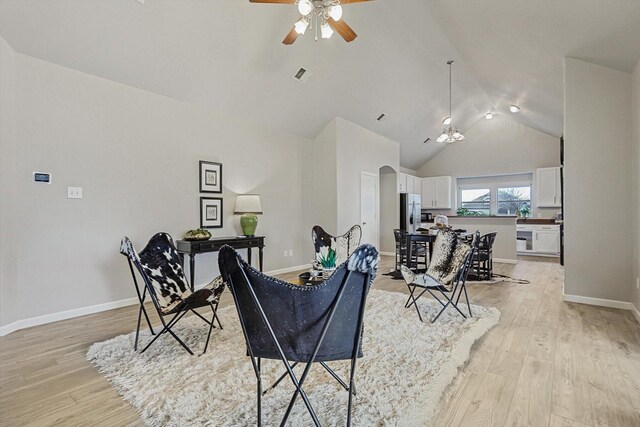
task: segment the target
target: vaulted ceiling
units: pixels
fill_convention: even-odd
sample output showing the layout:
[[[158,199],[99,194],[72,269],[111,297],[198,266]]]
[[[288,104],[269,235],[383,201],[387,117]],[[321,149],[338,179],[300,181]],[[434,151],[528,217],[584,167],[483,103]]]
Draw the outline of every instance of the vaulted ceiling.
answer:
[[[383,0],[345,5],[343,17],[360,36],[348,45],[336,35],[331,39],[315,42],[311,33],[299,38],[292,47],[280,43],[298,17],[296,6],[250,4],[248,0],[147,0],[142,4],[134,0],[0,0],[0,33],[16,51],[102,77],[225,113],[237,115],[312,139],[334,116],[340,116],[401,143],[401,165],[415,169],[445,146],[421,142],[439,136],[442,118],[448,114],[448,59],[455,60],[453,71],[453,114],[455,125],[466,130],[490,110],[506,116],[558,138],[562,134],[563,112],[562,58],[568,55],[631,73],[640,57],[640,0]],[[291,78],[301,66],[314,73],[305,85]],[[508,112],[509,104],[517,104],[523,109],[516,116]],[[390,117],[382,123],[374,120],[383,112]]]

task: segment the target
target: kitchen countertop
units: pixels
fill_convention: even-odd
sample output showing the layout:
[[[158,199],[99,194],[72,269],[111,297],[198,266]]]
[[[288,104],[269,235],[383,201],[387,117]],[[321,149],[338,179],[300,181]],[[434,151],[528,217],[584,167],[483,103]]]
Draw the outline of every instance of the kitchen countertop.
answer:
[[[546,225],[552,225],[559,224],[555,219],[551,218],[529,218],[523,219],[521,218],[517,220],[518,225],[519,224]]]

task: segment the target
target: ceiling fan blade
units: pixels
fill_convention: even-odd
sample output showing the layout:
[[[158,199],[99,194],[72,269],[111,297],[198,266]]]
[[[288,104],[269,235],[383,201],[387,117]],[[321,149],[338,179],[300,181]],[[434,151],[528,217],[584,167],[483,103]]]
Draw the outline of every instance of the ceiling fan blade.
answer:
[[[355,3],[369,1],[374,1],[372,0],[341,0],[340,4],[344,5],[345,4]]]
[[[358,35],[352,30],[350,26],[345,23],[344,20],[335,21],[334,19],[328,17],[327,22],[333,30],[339,33],[343,38],[346,42],[350,42],[354,40]]]
[[[284,39],[282,43],[286,45],[292,45],[296,40],[298,36],[298,34],[295,30],[295,28],[294,26]]]
[[[252,3],[264,3],[283,4],[295,4],[296,2],[296,0],[248,0]]]

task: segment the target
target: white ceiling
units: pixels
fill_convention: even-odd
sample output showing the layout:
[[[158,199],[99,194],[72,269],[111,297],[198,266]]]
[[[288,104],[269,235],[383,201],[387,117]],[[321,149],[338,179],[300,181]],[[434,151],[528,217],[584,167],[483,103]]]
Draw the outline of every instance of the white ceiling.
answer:
[[[454,124],[466,130],[490,109],[546,133],[560,137],[563,119],[562,58],[570,55],[631,73],[640,56],[640,0],[382,0],[344,6],[344,18],[360,36],[348,45],[337,36],[316,43],[308,32],[289,48],[280,42],[298,16],[294,6],[250,4],[248,0],[146,0],[145,5],[133,0],[0,0],[0,33],[16,51],[99,76],[229,114],[241,116],[312,139],[334,116],[340,116],[401,143],[401,165],[415,169],[444,147],[421,142],[428,137],[436,139],[448,107],[448,59],[454,59],[453,78]],[[291,79],[300,66],[314,72],[306,86]],[[506,108],[514,102],[523,108],[519,115],[511,115]],[[384,123],[374,121],[382,111],[390,116]]]

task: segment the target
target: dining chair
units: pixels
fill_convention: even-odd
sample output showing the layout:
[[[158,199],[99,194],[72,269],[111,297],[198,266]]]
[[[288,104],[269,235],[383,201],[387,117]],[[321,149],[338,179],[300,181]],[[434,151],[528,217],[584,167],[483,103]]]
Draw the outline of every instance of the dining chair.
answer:
[[[474,251],[478,244],[479,232],[475,233],[473,241],[470,245],[464,239],[460,239],[454,231],[448,230],[441,230],[436,237],[434,244],[434,249],[431,262],[426,272],[421,274],[416,274],[405,265],[401,265],[401,272],[410,294],[405,306],[407,308],[414,306],[421,323],[423,319],[416,301],[427,292],[437,301],[441,304],[442,308],[430,322],[434,323],[447,308],[452,307],[465,319],[466,315],[457,307],[463,292],[464,293],[468,309],[469,316],[473,316],[466,287],[466,279],[471,266]],[[417,293],[418,289],[422,289],[421,293]]]

